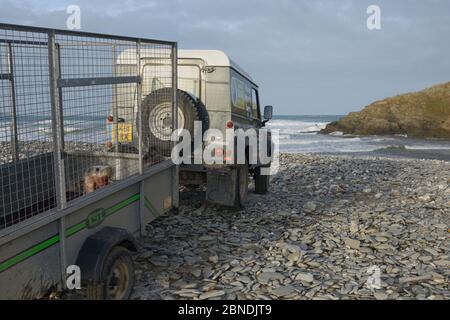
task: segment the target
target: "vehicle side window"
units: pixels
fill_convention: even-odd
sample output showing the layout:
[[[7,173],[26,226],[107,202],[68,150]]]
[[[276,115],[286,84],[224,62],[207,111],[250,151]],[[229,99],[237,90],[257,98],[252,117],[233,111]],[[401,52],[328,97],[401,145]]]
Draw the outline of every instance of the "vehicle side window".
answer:
[[[236,77],[232,77],[231,84],[231,94],[232,102],[233,106],[242,110],[247,110],[248,108],[252,109],[252,88],[245,83],[245,82],[241,80]]]
[[[258,95],[258,91],[254,89],[252,89],[252,100],[253,116],[254,118],[259,120],[261,118],[260,116],[259,99]]]
[[[245,89],[245,99],[246,111],[248,108],[251,112],[252,110],[252,89],[248,86],[246,84]]]

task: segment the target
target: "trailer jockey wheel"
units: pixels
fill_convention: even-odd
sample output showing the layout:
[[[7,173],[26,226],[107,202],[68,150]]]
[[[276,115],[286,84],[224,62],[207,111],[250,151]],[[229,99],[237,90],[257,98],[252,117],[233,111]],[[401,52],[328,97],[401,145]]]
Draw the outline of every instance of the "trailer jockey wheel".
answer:
[[[134,276],[134,268],[130,253],[125,247],[118,246],[113,248],[106,258],[102,269],[100,285],[90,285],[87,289],[87,298],[91,300],[126,300],[130,297],[134,284],[135,277]]]

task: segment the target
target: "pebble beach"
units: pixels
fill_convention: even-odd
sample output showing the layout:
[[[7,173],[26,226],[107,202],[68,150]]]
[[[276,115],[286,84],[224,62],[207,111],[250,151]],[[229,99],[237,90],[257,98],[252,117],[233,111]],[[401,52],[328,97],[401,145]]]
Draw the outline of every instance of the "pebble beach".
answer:
[[[401,299],[442,300],[450,298],[449,284],[450,266],[450,162],[399,158],[395,159],[375,156],[281,154],[280,171],[272,177],[270,193],[264,196],[249,193],[249,202],[245,209],[239,211],[203,204],[204,194],[201,189],[181,192],[180,211],[161,217],[150,224],[141,249],[134,257],[137,271],[133,299],[286,299],[290,300],[315,299],[337,300],[358,299]]]

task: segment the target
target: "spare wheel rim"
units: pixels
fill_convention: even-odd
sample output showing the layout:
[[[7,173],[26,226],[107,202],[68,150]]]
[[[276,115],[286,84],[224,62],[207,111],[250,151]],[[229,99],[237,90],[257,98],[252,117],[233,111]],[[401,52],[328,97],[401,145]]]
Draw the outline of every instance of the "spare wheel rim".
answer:
[[[172,126],[172,102],[163,102],[152,109],[149,116],[149,127],[151,132],[157,139],[165,141],[170,141],[173,129]],[[178,128],[184,128],[185,124],[185,118],[181,108],[178,107]]]

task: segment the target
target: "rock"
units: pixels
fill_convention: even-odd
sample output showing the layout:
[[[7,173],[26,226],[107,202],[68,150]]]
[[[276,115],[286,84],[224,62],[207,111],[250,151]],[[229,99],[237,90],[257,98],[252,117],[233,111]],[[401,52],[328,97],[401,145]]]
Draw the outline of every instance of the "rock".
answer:
[[[295,280],[305,282],[310,283],[314,281],[314,276],[312,274],[308,273],[299,273],[295,276]]]
[[[432,200],[432,196],[429,194],[428,194],[418,197],[419,200],[423,202],[428,202]]]
[[[436,266],[448,268],[450,267],[450,261],[448,260],[436,260],[438,261],[434,261],[433,264],[437,265]]]
[[[282,274],[275,272],[264,272],[260,274],[259,274],[257,278],[259,282],[263,284],[267,284],[269,281],[278,280],[282,280],[285,278]]]
[[[374,238],[376,239],[375,240],[379,242],[385,242],[389,241],[389,238],[387,238],[382,236],[378,236]]]
[[[205,235],[198,238],[199,241],[212,241],[216,239],[213,236]]]
[[[288,259],[288,260],[292,262],[296,262],[300,259],[301,255],[300,252],[296,252],[291,254],[287,257]]]
[[[161,267],[167,267],[168,265],[168,257],[166,256],[163,256],[159,257],[152,257],[150,260],[150,261],[154,266]]]
[[[164,277],[165,278],[160,278],[158,277],[155,282],[162,288],[164,289],[168,289],[170,286],[170,284],[169,279],[168,279]]]
[[[246,276],[240,276],[236,279],[239,281],[246,284],[250,283],[251,281],[250,277]]]
[[[233,260],[230,262],[230,266],[232,267],[236,267],[240,265],[240,264],[239,260],[235,260],[237,259]]]
[[[287,250],[294,253],[298,253],[302,251],[301,246],[288,243],[280,242],[282,243],[278,243],[277,246],[279,248]]]
[[[196,283],[189,283],[187,284],[181,288],[185,289],[194,289],[198,287],[198,284]]]
[[[401,192],[398,190],[392,190],[391,192],[391,196],[396,197],[397,197],[397,198],[401,196]]]
[[[348,238],[344,240],[346,246],[350,247],[352,249],[358,250],[360,247],[360,241],[358,240],[350,239]]]
[[[178,280],[174,282],[171,285],[172,288],[180,289],[184,288],[184,287],[187,283],[183,280]]]
[[[433,276],[431,275],[422,275],[424,276],[410,277],[403,277],[399,279],[399,282],[403,284],[412,283],[421,282],[433,279]]]
[[[378,300],[385,300],[389,297],[388,296],[386,293],[380,292],[374,292],[374,297]]]
[[[214,291],[209,291],[201,294],[199,297],[200,300],[204,300],[213,298],[225,296],[226,292],[222,290],[212,290]]]
[[[425,263],[430,262],[433,258],[430,256],[421,256],[420,255],[419,260]]]
[[[199,269],[195,269],[191,271],[191,273],[194,277],[199,278],[201,276],[202,272],[203,271]]]
[[[211,277],[213,274],[213,270],[211,266],[209,265],[208,265],[203,268],[202,273],[203,278],[207,279]]]
[[[271,294],[272,294],[279,298],[281,297],[285,297],[291,295],[296,292],[295,288],[293,286],[289,285],[286,286],[278,287],[270,290]]]
[[[438,256],[439,254],[440,253],[432,248],[424,248],[424,252],[425,251],[429,253],[433,256]]]
[[[354,221],[351,221],[350,227],[350,231],[353,235],[354,234],[358,233],[359,229],[358,222]]]
[[[212,263],[215,264],[217,264],[219,260],[219,257],[216,255],[212,255],[214,256],[210,256],[208,260]]]
[[[416,137],[439,138],[450,138],[450,108],[437,106],[450,105],[450,82],[426,89],[420,92],[407,94],[402,95],[376,102],[368,106],[359,112],[353,112],[337,121],[330,124],[321,132],[326,134],[334,132],[342,132],[345,134],[368,135],[382,135],[405,134]]]
[[[188,298],[192,298],[197,297],[202,293],[197,290],[191,289],[185,289],[177,291],[176,291],[173,293],[181,297]]]
[[[314,202],[310,201],[309,201],[303,206],[303,210],[308,213],[312,213],[316,211],[317,207],[317,206]]]
[[[216,288],[217,284],[216,286],[216,283],[209,283],[207,284],[202,287],[202,291],[204,292],[208,292],[211,291]]]

